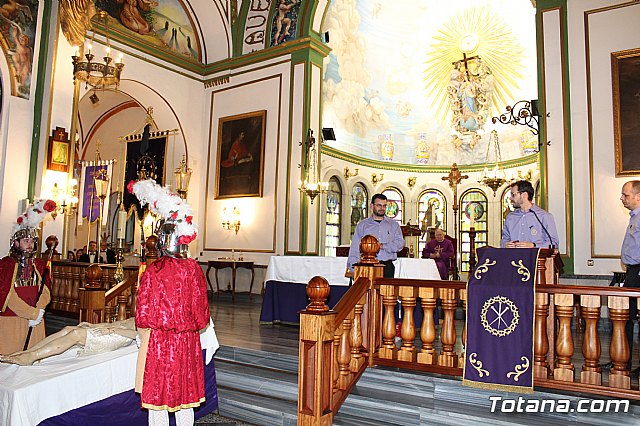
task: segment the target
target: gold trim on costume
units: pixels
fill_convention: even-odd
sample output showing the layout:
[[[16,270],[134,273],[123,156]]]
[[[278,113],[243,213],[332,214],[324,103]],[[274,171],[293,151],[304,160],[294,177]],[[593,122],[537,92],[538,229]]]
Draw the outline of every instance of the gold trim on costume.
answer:
[[[485,375],[489,377],[490,374],[487,370],[482,368],[484,366],[483,365],[482,361],[476,359],[477,355],[478,354],[474,352],[469,355],[469,362],[472,367],[477,371],[480,378],[484,377]]]
[[[528,358],[522,355],[521,360],[524,361],[523,363],[515,366],[515,370],[506,374],[507,378],[511,378],[511,376],[513,376],[513,380],[517,382],[520,375],[521,375],[526,372],[529,368],[530,364],[530,362]]]
[[[518,268],[516,272],[520,275],[524,275],[521,281],[525,282],[529,280],[531,275],[529,269],[524,266],[522,260],[519,260],[517,264],[515,261],[511,261],[511,265]]]
[[[168,407],[167,405],[159,406],[143,403],[141,404],[143,408],[147,408],[147,409],[159,411],[160,410],[165,410],[171,412],[179,411],[183,409],[194,408],[199,406],[207,399],[203,396],[198,402],[183,404],[173,407]]]
[[[474,277],[479,280],[480,279],[481,279],[482,274],[488,271],[489,267],[494,265],[498,262],[495,261],[491,262],[491,261],[488,257],[483,264],[476,267],[476,269],[474,273]]]

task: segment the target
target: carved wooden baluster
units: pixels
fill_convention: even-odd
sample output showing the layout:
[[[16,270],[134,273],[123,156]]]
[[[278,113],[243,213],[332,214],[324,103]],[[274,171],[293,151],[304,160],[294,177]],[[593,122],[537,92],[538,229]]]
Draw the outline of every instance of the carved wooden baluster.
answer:
[[[538,263],[537,274],[538,275],[537,282],[538,285],[546,285],[547,283],[547,276],[546,272],[547,268],[546,263],[546,258],[539,256],[537,262]]]
[[[534,339],[534,365],[533,370],[534,378],[540,378],[547,379],[549,372],[547,359],[547,355],[549,350],[549,344],[547,328],[547,319],[549,315],[549,295],[546,293],[536,293],[535,298],[535,316]]]
[[[582,346],[582,351],[584,358],[584,364],[582,368],[580,379],[582,383],[601,385],[601,368],[598,367],[601,350],[600,339],[597,330],[597,324],[600,317],[600,305],[601,301],[600,296],[586,295],[581,295],[580,300],[582,318],[584,318],[586,323]]]
[[[462,350],[458,358],[458,366],[464,366],[465,360],[466,336],[467,323],[466,321],[467,299],[467,290],[462,288],[459,292],[459,297],[462,302],[463,316],[464,320],[461,337],[462,345]]]
[[[629,297],[608,296],[608,300],[609,316],[613,326],[609,353],[613,366],[609,375],[609,387],[627,389],[631,388],[630,372],[627,368],[627,364],[630,358],[630,350],[625,331],[625,327],[629,317]]]
[[[336,334],[334,335],[333,344],[333,379],[332,394],[340,390],[338,383],[340,376],[339,371],[340,373],[339,366],[339,354],[340,348],[341,334],[338,334],[336,329]]]
[[[417,302],[418,289],[413,287],[405,286],[401,286],[399,289],[399,294],[403,311],[403,317],[401,331],[402,345],[398,354],[398,361],[415,362],[416,358],[416,352],[414,342],[416,335],[416,329],[414,319],[414,312]]]
[[[79,296],[80,282],[77,280],[75,280],[73,274],[69,273],[68,276],[68,280],[69,284],[70,282],[72,299],[71,304],[71,310],[74,312],[79,312]]]
[[[439,293],[441,300],[444,313],[444,318],[441,333],[442,351],[438,358],[438,365],[450,367],[457,367],[457,357],[454,351],[454,346],[457,338],[455,329],[454,316],[457,305],[456,293],[454,289],[439,289]]]
[[[100,288],[102,275],[102,268],[97,264],[91,264],[86,271],[87,282],[84,288],[80,290],[80,312],[79,319],[86,322],[93,323],[105,322],[105,290]]]
[[[574,382],[574,366],[571,360],[574,350],[574,346],[571,329],[571,323],[573,316],[573,294],[555,294],[555,303],[556,315],[558,319],[558,326],[556,344],[556,362],[554,372],[554,380]]]
[[[352,319],[348,318],[343,320],[342,324],[343,332],[340,339],[340,343],[338,359],[339,371],[340,375],[338,385],[339,389],[343,390],[347,389],[351,372],[349,367],[351,356],[351,350],[349,337],[352,326]]]
[[[60,304],[59,300],[60,296],[60,290],[65,279],[64,273],[59,279],[53,279],[52,281],[51,296],[51,300],[50,305],[52,309],[60,310]],[[64,266],[62,268],[66,269],[68,267]]]
[[[127,318],[127,313],[126,311],[128,299],[129,298],[127,294],[122,294],[117,297],[118,303],[118,309],[117,320],[119,321],[126,320]]]
[[[423,321],[421,327],[420,335],[422,346],[417,356],[417,362],[423,364],[436,364],[436,352],[433,344],[435,340],[436,334],[434,319],[434,313],[436,306],[436,290],[432,288],[427,288],[421,287],[419,290],[419,296],[421,299],[421,304],[423,311]]]
[[[396,349],[395,345],[396,327],[394,312],[395,307],[397,303],[397,295],[396,295],[394,286],[380,286],[380,291],[383,301],[384,312],[382,328],[383,341],[378,353],[378,357],[386,359],[393,359]]]
[[[362,326],[362,316],[364,305],[364,299],[355,305],[354,312],[353,325],[351,331],[351,353],[350,370],[355,373],[360,369],[364,361],[362,350],[363,339]]]
[[[112,322],[115,315],[115,307],[113,304],[109,303],[105,305],[105,322],[111,323]]]

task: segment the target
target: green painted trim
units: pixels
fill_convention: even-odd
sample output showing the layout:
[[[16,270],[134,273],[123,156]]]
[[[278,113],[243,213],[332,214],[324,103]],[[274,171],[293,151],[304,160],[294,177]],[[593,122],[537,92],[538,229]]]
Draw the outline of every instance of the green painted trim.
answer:
[[[236,20],[235,27],[232,32],[232,57],[237,57],[242,56],[242,48],[244,37],[244,30],[251,1],[243,1]]]
[[[563,86],[563,109],[566,133],[565,165],[566,169],[566,182],[568,197],[566,198],[567,222],[569,236],[566,245],[569,255],[562,255],[564,266],[564,273],[574,274],[575,266],[575,239],[574,224],[572,219],[574,212],[573,187],[572,135],[571,130],[570,80],[568,59],[569,57],[567,0],[538,0],[536,11],[536,38],[538,49],[537,55],[538,61],[538,85],[541,113],[545,114],[544,107],[546,103],[544,97],[544,77],[542,43],[542,13],[549,9],[558,9],[560,13],[560,21],[561,29],[560,34],[562,44],[561,59]],[[546,144],[541,157],[541,192],[546,194],[548,182]],[[541,126],[540,131],[540,140],[544,142],[548,141],[546,129]],[[546,208],[546,199],[541,201],[542,207]]]
[[[115,41],[129,47],[140,51],[180,67],[184,69],[195,73],[202,74],[205,66],[197,59],[191,59],[185,56],[176,54],[161,48],[145,41],[111,27],[107,29],[96,17],[92,21],[92,25],[95,29],[96,33],[106,36],[107,32],[111,41]]]
[[[270,48],[257,51],[235,58],[231,58],[219,61],[215,63],[206,65],[204,69],[204,77],[209,75],[262,62],[278,57],[283,56],[288,54],[292,55],[296,52],[307,49],[316,51],[321,55],[327,56],[331,50],[324,43],[309,37],[298,39]]]
[[[450,166],[440,165],[435,166],[395,163],[391,163],[368,159],[344,152],[327,145],[321,145],[321,153],[336,158],[349,162],[353,164],[377,169],[397,171],[404,171],[422,173],[448,173],[450,170]],[[538,154],[531,154],[531,155],[512,160],[505,161],[498,163],[492,163],[469,165],[459,165],[460,172],[481,172],[486,167],[491,167],[497,164],[504,168],[510,168],[524,166],[538,162]]]
[[[34,102],[33,125],[29,174],[27,192],[28,199],[33,200],[35,195],[35,190],[38,167],[38,159],[43,111],[43,103],[46,79],[47,60],[49,51],[49,43],[51,24],[52,2],[45,0],[42,14],[38,65],[37,74],[37,81],[34,96]]]

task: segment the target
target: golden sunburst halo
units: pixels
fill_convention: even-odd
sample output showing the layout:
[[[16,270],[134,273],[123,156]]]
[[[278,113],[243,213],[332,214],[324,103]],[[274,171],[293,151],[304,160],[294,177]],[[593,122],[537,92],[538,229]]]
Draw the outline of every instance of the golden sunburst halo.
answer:
[[[425,62],[424,77],[426,96],[436,100],[436,106],[439,119],[444,121],[450,109],[446,92],[454,62],[462,60],[464,52],[468,56],[479,56],[492,72],[495,81],[490,103],[490,112],[496,112],[512,102],[512,90],[518,89],[518,82],[522,77],[521,70],[523,69],[522,56],[524,49],[509,27],[499,15],[488,5],[466,9],[451,17],[435,34]],[[474,64],[470,62],[469,66],[472,73]]]

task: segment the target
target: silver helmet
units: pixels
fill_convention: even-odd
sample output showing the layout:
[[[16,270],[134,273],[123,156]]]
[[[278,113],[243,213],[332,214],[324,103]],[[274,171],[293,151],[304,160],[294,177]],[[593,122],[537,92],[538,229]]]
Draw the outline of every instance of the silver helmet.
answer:
[[[174,222],[162,219],[157,222],[156,227],[154,232],[158,238],[158,243],[157,248],[164,254],[176,257],[182,257],[184,258],[189,257],[188,245],[184,244],[179,244],[179,236],[175,231],[176,226]]]
[[[10,252],[13,256],[18,258],[25,257],[34,257],[38,250],[38,243],[39,239],[37,229],[29,227],[25,227],[20,229],[13,234],[10,240]],[[33,239],[34,242],[32,250],[28,252],[24,252],[16,243],[25,238]]]

